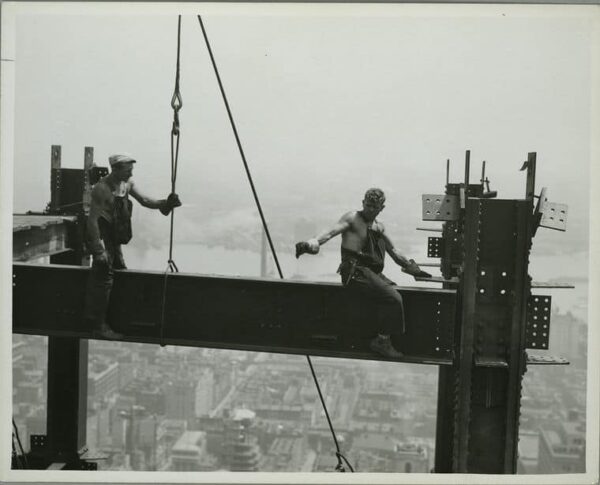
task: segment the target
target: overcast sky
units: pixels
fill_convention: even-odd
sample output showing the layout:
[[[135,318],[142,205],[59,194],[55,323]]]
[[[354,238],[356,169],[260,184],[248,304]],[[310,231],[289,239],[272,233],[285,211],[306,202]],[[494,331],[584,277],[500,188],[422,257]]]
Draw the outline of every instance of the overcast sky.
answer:
[[[354,14],[344,7],[295,11],[291,16],[281,6],[235,14],[235,9],[204,15],[205,24],[253,175],[274,235],[288,243],[297,220],[310,219],[319,230],[348,210],[358,208],[365,188],[381,185],[389,196],[382,218],[400,248],[414,242],[421,215],[421,193],[443,193],[446,159],[452,159],[451,181],[462,181],[465,149],[472,150],[471,181],[479,179],[483,159],[493,186],[503,198],[523,197],[526,173],[518,171],[529,151],[538,151],[538,188],[548,186],[550,200],[569,204],[568,233],[545,230],[535,241],[540,251],[587,251],[587,232],[590,149],[590,64],[591,18],[588,10],[571,10],[569,16],[554,7],[512,8],[494,7],[464,10],[403,9],[400,4]],[[162,197],[168,192],[170,172],[169,138],[172,116],[170,105],[175,69],[177,13],[155,15],[142,8],[124,14],[107,5],[100,13],[38,13],[16,16],[15,79],[14,211],[41,210],[49,200],[50,145],[63,145],[63,167],[82,167],[84,146],[95,146],[95,161],[103,166],[109,153],[125,150],[139,159],[133,178],[148,194]],[[180,163],[177,187],[185,206],[178,211],[176,240],[205,242],[228,237],[227,228],[235,227],[237,233],[257,230],[258,218],[193,6],[188,6],[182,21],[181,84],[183,99]],[[168,237],[168,220],[140,209],[135,211],[137,235],[164,243]]]

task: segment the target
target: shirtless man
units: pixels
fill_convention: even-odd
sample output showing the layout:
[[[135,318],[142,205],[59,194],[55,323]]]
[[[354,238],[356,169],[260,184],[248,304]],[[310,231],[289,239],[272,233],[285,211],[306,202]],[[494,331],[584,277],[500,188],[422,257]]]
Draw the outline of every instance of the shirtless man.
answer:
[[[331,228],[312,239],[296,243],[296,258],[305,253],[318,254],[320,246],[339,234],[342,234],[341,249],[341,263],[338,269],[344,286],[355,290],[377,303],[378,312],[377,325],[377,335],[370,343],[370,349],[388,358],[400,358],[404,355],[392,346],[391,335],[397,329],[404,333],[405,323],[402,299],[393,282],[383,275],[385,253],[387,252],[394,261],[403,268],[403,271],[414,276],[429,277],[429,274],[421,270],[414,260],[406,258],[395,248],[382,223],[375,219],[385,206],[385,195],[381,189],[371,188],[365,194],[362,204],[362,210],[348,212]]]
[[[142,206],[152,209],[159,209],[164,215],[168,215],[172,209],[181,205],[177,194],[170,194],[167,199],[156,200],[141,193],[131,178],[135,161],[131,156],[123,154],[109,156],[111,173],[99,181],[92,189],[90,210],[87,222],[88,245],[93,258],[93,263],[88,282],[85,302],[84,317],[91,322],[95,335],[114,340],[123,336],[115,332],[106,324],[105,318],[113,282],[114,269],[126,269],[121,248],[121,244],[127,244],[132,237],[131,220],[132,203],[127,195],[131,194]]]

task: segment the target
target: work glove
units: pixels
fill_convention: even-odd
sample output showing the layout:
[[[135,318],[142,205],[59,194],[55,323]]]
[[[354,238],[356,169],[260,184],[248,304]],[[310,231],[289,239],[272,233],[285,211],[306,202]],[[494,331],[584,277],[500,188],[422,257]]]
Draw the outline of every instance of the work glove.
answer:
[[[160,208],[161,213],[166,216],[176,207],[178,207],[182,205],[178,195],[175,193],[171,193]]]
[[[318,239],[314,238],[307,241],[303,241],[296,243],[295,247],[296,249],[296,258],[299,258],[299,256],[306,253],[313,254],[318,254],[320,245],[319,244]]]
[[[411,258],[408,262],[407,266],[403,267],[402,271],[416,278],[418,277],[425,278],[431,277],[431,274],[421,270],[417,263]]]

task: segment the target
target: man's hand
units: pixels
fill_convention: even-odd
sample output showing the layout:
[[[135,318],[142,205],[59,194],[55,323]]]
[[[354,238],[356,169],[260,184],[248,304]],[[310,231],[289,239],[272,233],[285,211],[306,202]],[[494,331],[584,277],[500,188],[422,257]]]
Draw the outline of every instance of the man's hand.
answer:
[[[106,252],[107,251],[103,251],[93,255],[93,265],[104,266],[108,266],[108,258]]]
[[[176,207],[180,207],[182,205],[180,200],[178,194],[174,193],[171,193],[160,208],[161,213],[166,216]]]
[[[320,245],[319,244],[318,239],[314,238],[307,241],[302,241],[297,243],[295,247],[296,247],[296,258],[299,258],[299,256],[306,253],[313,254],[318,254]]]
[[[413,276],[414,278],[420,277],[424,278],[431,277],[431,274],[421,270],[417,263],[412,259],[410,259],[405,267],[402,268],[402,271]]]

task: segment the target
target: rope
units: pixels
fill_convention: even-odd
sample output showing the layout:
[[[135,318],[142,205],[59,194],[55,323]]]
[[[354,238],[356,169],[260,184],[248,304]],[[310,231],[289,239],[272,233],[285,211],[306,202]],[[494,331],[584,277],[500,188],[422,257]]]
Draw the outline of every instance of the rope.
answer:
[[[179,112],[183,105],[180,89],[180,63],[181,29],[181,14],[178,17],[177,42],[177,53],[175,83],[174,91],[171,100],[171,106],[173,110],[173,120],[170,139],[171,157],[171,194],[175,193],[176,187],[180,138],[180,127]],[[167,288],[167,280],[169,273],[180,272],[173,258],[174,218],[176,209],[172,208],[170,214],[169,251],[168,262],[164,274],[161,309],[160,332],[160,346],[166,345],[163,343]]]
[[[213,54],[207,34],[203,23],[201,15],[197,15],[198,19],[219,87],[228,115],[230,122],[247,176],[262,223],[280,279],[285,280],[272,240],[267,223],[250,171],[240,139],[224,88],[221,79]],[[313,379],[316,386],[321,403],[324,410],[331,433],[335,444],[338,463],[335,469],[338,471],[345,471],[342,459],[348,466],[351,471],[354,472],[353,468],[341,452],[339,445],[320,387],[319,383],[314,370],[310,356],[306,355],[307,360],[310,367]]]

